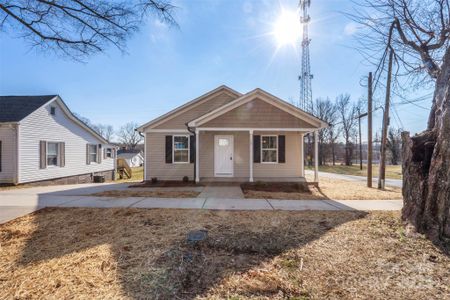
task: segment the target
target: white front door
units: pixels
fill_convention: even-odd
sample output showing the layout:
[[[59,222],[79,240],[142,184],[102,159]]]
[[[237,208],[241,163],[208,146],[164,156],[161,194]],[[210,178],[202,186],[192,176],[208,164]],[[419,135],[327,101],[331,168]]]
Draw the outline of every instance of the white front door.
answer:
[[[214,142],[214,171],[215,177],[232,177],[233,175],[234,146],[233,145],[233,135],[215,135]]]

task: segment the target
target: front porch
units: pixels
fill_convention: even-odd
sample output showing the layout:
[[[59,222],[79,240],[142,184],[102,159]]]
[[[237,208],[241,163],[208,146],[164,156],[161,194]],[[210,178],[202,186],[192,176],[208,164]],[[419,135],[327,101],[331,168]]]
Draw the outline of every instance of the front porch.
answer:
[[[317,129],[313,128],[228,128],[216,127],[212,128],[198,127],[195,131],[195,182],[253,182],[257,181],[272,182],[305,182],[303,138],[305,134],[313,132],[315,136],[314,151],[314,181],[318,182],[318,159]]]

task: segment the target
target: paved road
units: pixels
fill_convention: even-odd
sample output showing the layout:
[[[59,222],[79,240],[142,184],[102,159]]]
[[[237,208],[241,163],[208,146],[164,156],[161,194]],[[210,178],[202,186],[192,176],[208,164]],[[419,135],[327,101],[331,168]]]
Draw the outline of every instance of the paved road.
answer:
[[[319,183],[320,181],[320,177],[323,177],[339,179],[353,181],[367,182],[367,178],[363,176],[348,175],[326,172],[319,172]],[[385,185],[388,186],[397,187],[401,188],[402,186],[402,180],[396,179],[386,179],[385,181]],[[378,178],[374,176],[373,181],[373,186],[376,187],[378,183]],[[305,170],[306,175],[313,175],[314,173],[313,171],[309,170]]]
[[[89,196],[93,193],[109,190],[127,189],[127,184],[111,184],[95,184],[73,185],[28,188],[0,191],[0,224],[45,207],[88,207],[111,208],[123,207],[144,208],[170,208],[193,209],[234,210],[398,210],[402,208],[402,200],[288,200],[256,199],[228,198],[219,197],[211,191],[203,194],[208,197],[188,198],[149,198],[137,197],[121,198],[99,197]]]

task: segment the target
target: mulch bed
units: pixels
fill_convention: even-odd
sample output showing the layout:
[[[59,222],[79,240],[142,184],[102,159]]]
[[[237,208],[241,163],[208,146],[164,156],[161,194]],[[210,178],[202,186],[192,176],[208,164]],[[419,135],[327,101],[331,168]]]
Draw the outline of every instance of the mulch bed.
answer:
[[[311,192],[306,182],[304,183],[275,182],[257,182],[253,183],[245,183],[241,184],[241,188],[245,194],[246,191],[253,191],[274,192],[297,193],[306,193]]]
[[[129,188],[137,188],[156,187],[186,187],[203,186],[203,184],[197,183],[193,181],[186,181],[188,182],[182,181],[178,181],[173,180],[169,181],[159,181],[155,182],[147,181],[135,184],[129,186]]]

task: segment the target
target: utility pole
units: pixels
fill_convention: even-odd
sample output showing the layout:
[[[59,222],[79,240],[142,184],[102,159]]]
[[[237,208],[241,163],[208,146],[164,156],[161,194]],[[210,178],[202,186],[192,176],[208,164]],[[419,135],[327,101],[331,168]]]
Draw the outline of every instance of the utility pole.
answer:
[[[372,153],[373,149],[372,144],[372,72],[369,72],[368,83],[368,151],[367,172],[367,186],[371,188],[372,186]]]
[[[382,132],[381,147],[380,151],[381,153],[379,170],[378,183],[378,189],[385,189],[385,178],[386,156],[386,147],[387,133],[389,124],[390,96],[391,85],[392,73],[393,55],[393,51],[390,45],[391,41],[393,27],[394,23],[392,23],[388,41],[388,48],[389,54],[388,69],[386,89],[386,94],[384,111]]]

